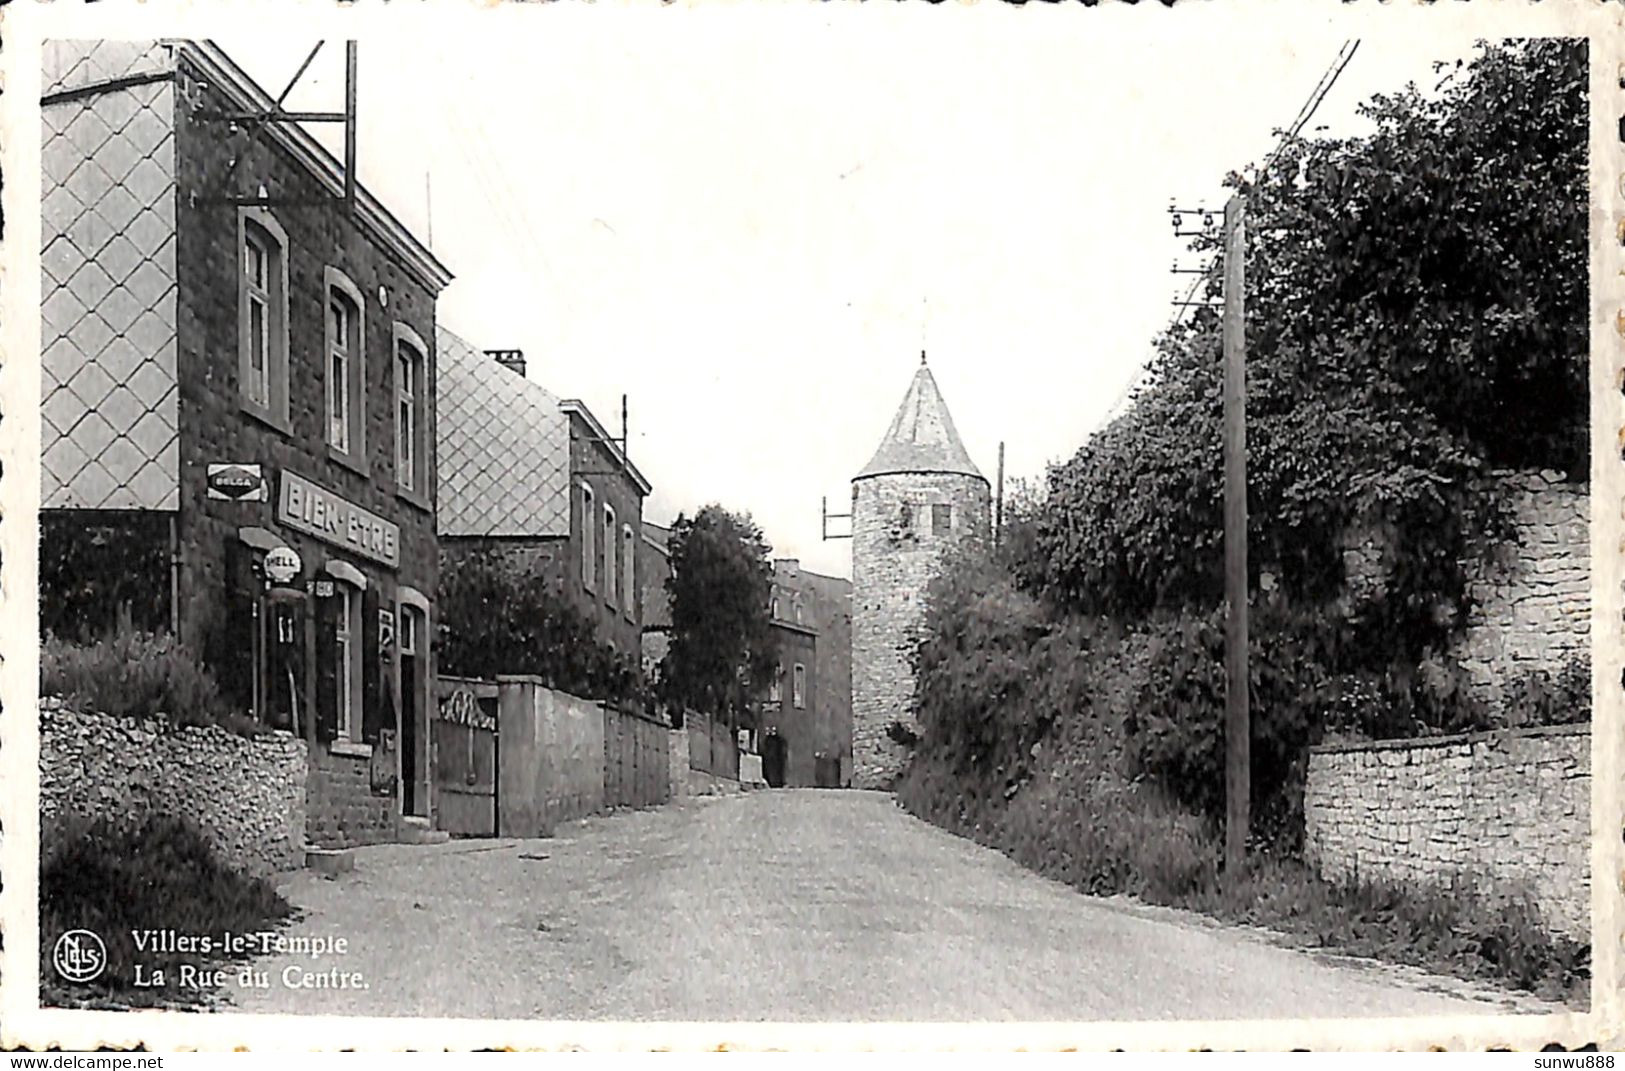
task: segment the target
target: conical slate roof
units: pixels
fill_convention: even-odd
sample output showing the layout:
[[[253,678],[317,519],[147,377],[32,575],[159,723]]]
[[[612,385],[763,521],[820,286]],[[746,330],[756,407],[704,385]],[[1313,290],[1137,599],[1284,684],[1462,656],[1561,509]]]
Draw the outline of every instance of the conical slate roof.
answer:
[[[872,458],[854,479],[897,473],[958,473],[986,480],[971,459],[956,430],[948,410],[922,353],[920,366],[889,428]]]

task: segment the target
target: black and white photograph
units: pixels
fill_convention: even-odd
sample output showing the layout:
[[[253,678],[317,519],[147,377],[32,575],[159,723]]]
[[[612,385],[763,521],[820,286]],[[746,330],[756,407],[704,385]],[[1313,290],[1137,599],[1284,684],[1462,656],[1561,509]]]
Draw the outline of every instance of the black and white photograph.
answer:
[[[1625,311],[1625,80],[1619,16],[1600,5],[806,3],[297,5],[12,5],[5,44],[5,342],[0,394],[5,1044],[275,1049],[535,1047],[1377,1049],[1612,1046],[1620,1008],[1622,573]]]

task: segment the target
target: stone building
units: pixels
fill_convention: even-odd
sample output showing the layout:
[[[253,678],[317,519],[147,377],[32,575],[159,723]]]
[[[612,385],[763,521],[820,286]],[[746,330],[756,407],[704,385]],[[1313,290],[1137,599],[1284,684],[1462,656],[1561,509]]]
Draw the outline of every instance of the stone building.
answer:
[[[123,619],[143,628],[172,632],[201,657],[238,710],[309,741],[308,837],[323,847],[390,840],[427,825],[428,752],[424,718],[435,675],[435,304],[450,272],[363,187],[346,207],[342,167],[301,125],[285,122],[233,126],[228,117],[268,110],[274,101],[219,49],[208,42],[58,41],[43,46],[42,147],[42,423],[40,596],[43,628],[88,639]]]
[[[852,664],[854,788],[885,787],[895,778],[906,755],[903,742],[918,729],[913,705],[913,678],[909,658],[923,613],[925,592],[946,550],[965,543],[988,541],[991,528],[990,487],[963,445],[922,352],[920,366],[874,456],[853,479],[852,516],[853,558]]]
[[[595,624],[599,639],[635,662],[642,657],[640,578],[645,568],[642,505],[652,486],[582,401],[558,398],[528,377],[523,355],[515,350],[481,351],[443,327],[437,331],[442,358],[439,366],[440,538],[442,561],[449,564],[475,546],[494,547],[546,577]]]
[[[774,559],[770,612],[778,656],[777,672],[761,708],[757,736],[765,780],[774,787],[844,787],[852,782],[852,743],[851,582],[804,570],[797,559]]]

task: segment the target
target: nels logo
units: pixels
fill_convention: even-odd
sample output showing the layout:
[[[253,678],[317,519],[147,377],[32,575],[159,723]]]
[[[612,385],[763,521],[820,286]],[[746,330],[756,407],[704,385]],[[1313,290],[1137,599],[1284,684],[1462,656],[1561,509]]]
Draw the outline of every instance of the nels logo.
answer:
[[[67,931],[61,935],[54,946],[52,958],[53,965],[60,976],[69,982],[80,983],[88,982],[99,976],[106,967],[108,958],[106,948],[101,938],[93,932],[83,929]]]

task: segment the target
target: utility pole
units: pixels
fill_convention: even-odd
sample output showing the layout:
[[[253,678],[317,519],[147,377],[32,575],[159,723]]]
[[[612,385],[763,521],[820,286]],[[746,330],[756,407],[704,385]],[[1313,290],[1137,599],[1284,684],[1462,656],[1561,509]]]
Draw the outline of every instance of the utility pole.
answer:
[[[1224,574],[1227,611],[1226,636],[1226,817],[1225,864],[1227,875],[1234,881],[1244,867],[1250,820],[1250,747],[1248,595],[1244,266],[1246,246],[1244,200],[1238,193],[1224,206],[1223,317],[1222,323],[1225,562]]]
[[[999,445],[993,540],[994,547],[997,548],[1000,542],[1002,532],[1004,491],[1005,444],[1002,440]]]

